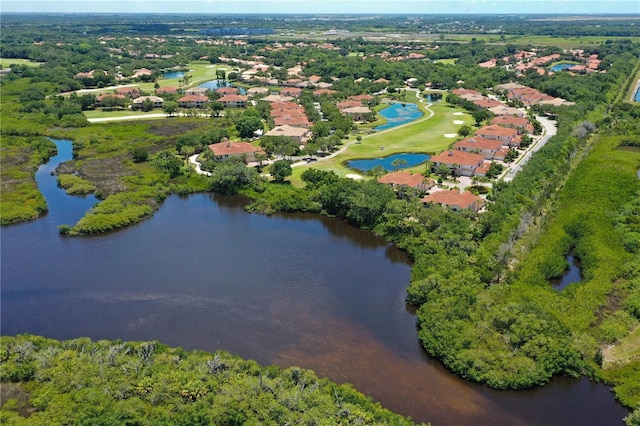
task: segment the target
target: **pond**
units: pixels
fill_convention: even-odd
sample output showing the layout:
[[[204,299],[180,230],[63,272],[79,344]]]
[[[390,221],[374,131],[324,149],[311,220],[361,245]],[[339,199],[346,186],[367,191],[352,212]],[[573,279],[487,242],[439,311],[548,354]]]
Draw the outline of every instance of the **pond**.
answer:
[[[640,102],[640,81],[635,92],[634,101],[639,102]]]
[[[550,68],[550,71],[555,72],[557,72],[565,70],[572,67],[573,66],[578,64],[575,63],[560,63],[555,65]]]
[[[257,215],[244,212],[245,199],[203,193],[186,197],[170,196],[151,219],[120,231],[92,237],[62,237],[55,227],[62,223],[72,223],[93,204],[90,199],[71,197],[55,186],[55,177],[44,171],[39,182],[50,207],[50,213],[39,220],[2,228],[1,248],[0,331],[4,336],[29,332],[63,340],[85,336],[95,339],[157,340],[170,345],[214,351],[221,349],[267,364],[313,368],[319,375],[341,383],[348,382],[388,408],[417,420],[440,425],[486,424],[512,426],[620,425],[629,411],[614,401],[609,387],[582,379],[555,378],[547,386],[521,391],[498,391],[462,380],[424,353],[418,341],[414,316],[404,303],[411,267],[405,254],[371,233],[351,227],[343,221],[307,214]],[[57,145],[68,150],[57,161],[71,160],[70,143],[58,141]],[[67,202],[49,202],[57,195]],[[49,171],[57,166],[52,158]]]
[[[206,88],[212,90],[214,90],[221,87],[227,87],[232,86],[225,80],[211,80],[203,83],[197,86],[197,87],[202,88]],[[238,87],[240,95],[244,95],[246,94],[246,90],[242,87]]]
[[[556,290],[562,290],[567,286],[574,283],[579,282],[582,280],[580,269],[580,264],[578,259],[574,255],[570,254],[567,257],[568,267],[565,271],[561,277],[549,280]]]
[[[379,114],[387,120],[386,124],[374,128],[374,130],[385,130],[405,124],[420,118],[423,114],[415,104],[409,103],[395,103],[390,106],[379,111]]]
[[[184,78],[185,72],[183,71],[172,71],[168,72],[165,72],[163,75],[164,78],[169,79],[181,79],[183,76]]]
[[[426,154],[418,153],[402,153],[400,154],[396,154],[386,157],[371,159],[366,159],[352,160],[347,162],[347,166],[352,169],[358,170],[362,172],[366,172],[371,170],[377,166],[382,166],[385,171],[389,172],[397,170],[394,161],[399,160],[406,162],[398,168],[405,168],[417,166],[429,160],[430,156]]]

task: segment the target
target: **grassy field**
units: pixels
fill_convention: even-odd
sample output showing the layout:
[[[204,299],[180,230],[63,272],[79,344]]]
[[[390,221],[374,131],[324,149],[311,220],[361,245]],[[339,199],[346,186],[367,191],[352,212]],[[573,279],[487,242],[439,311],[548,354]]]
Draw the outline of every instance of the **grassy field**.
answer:
[[[341,176],[356,173],[345,166],[345,162],[356,159],[366,159],[382,157],[398,153],[421,153],[436,154],[449,147],[456,139],[451,137],[446,137],[445,134],[454,135],[463,124],[454,124],[454,122],[463,121],[467,125],[472,124],[473,120],[469,114],[453,115],[462,111],[448,105],[444,102],[439,102],[428,108],[434,113],[427,111],[424,117],[412,123],[369,135],[363,136],[361,143],[355,143],[354,138],[345,143],[346,147],[341,153],[332,158],[322,159],[309,165],[298,166],[293,169],[293,174],[290,179],[294,185],[300,184],[300,174],[309,167],[332,171]],[[407,170],[418,172],[424,171],[424,164]],[[424,105],[419,105],[424,112]]]
[[[216,79],[216,70],[221,69],[228,73],[233,70],[230,66],[218,64],[217,65],[213,65],[205,61],[194,61],[186,66],[184,70],[189,74],[192,78],[188,86],[184,86],[184,88],[194,87],[204,82]],[[147,83],[132,83],[132,85],[139,88],[142,92],[149,93],[155,93],[154,84],[156,83],[152,82]],[[157,81],[160,87],[172,86],[176,87],[180,86],[178,78],[171,79],[159,78]],[[96,95],[107,93],[113,93],[115,89],[107,87],[102,90],[91,91]]]
[[[0,58],[0,67],[5,68],[9,67],[13,64],[20,65],[24,65],[31,66],[35,67],[41,65],[40,63],[31,61],[32,60],[26,59],[4,58]]]
[[[640,327],[637,328],[625,338],[615,345],[603,350],[603,365],[605,368],[609,365],[615,365],[640,358]]]

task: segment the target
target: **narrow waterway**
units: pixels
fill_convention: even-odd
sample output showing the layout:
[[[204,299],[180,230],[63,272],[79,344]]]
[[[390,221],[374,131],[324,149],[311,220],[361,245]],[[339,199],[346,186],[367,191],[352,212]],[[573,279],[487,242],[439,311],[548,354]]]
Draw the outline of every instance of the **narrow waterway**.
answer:
[[[405,289],[409,282],[410,265],[404,254],[377,237],[337,220],[306,214],[264,216],[245,213],[242,199],[205,194],[168,198],[153,218],[123,230],[99,236],[76,238],[59,236],[56,225],[75,222],[96,200],[69,197],[55,185],[55,177],[49,174],[57,161],[71,158],[68,142],[58,142],[61,153],[39,172],[38,181],[49,203],[50,213],[38,221],[2,228],[1,333],[7,335],[27,332],[60,339],[88,336],[94,339],[157,340],[170,345],[213,351],[223,349],[265,364],[307,367],[338,382],[348,382],[392,410],[435,425],[616,425],[629,412],[615,402],[609,388],[586,380],[554,379],[548,386],[524,391],[497,391],[459,379],[425,354],[417,340],[414,317],[404,304]]]

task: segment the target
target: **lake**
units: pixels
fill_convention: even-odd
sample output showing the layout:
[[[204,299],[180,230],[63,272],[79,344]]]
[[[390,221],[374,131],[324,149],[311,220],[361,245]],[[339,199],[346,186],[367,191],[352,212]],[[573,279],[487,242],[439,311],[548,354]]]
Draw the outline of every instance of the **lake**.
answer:
[[[169,71],[171,72],[167,72],[163,73],[163,77],[167,79],[181,79],[183,76],[184,78],[185,72],[183,71]]]
[[[385,130],[405,124],[420,118],[423,114],[415,104],[409,103],[392,103],[390,106],[379,111],[379,114],[383,116],[387,120],[386,124],[374,128],[374,130]]]
[[[637,89],[635,93],[634,100],[634,101],[639,102],[640,102],[640,83],[638,83]]]
[[[430,156],[426,154],[416,153],[402,153],[400,154],[395,154],[390,156],[373,159],[366,159],[352,160],[347,163],[348,167],[354,169],[364,172],[371,170],[377,166],[381,166],[388,172],[397,170],[393,163],[396,160],[404,160],[406,163],[401,168],[413,167],[421,164],[429,160]]]
[[[212,91],[218,88],[223,87],[227,87],[231,85],[225,80],[211,80],[203,83],[197,86],[197,87],[202,88],[206,88],[212,90]],[[246,90],[242,87],[238,87],[240,95],[244,95],[246,94]]]
[[[575,63],[562,63],[554,65],[550,69],[550,71],[555,72],[557,72],[565,70],[572,67],[573,66],[578,64]]]
[[[70,238],[59,235],[56,225],[74,222],[94,201],[88,198],[69,197],[55,185],[55,177],[44,171],[37,179],[51,208],[49,214],[36,221],[1,228],[1,334],[33,333],[64,340],[85,335],[94,339],[157,340],[170,345],[214,351],[220,348],[265,364],[306,367],[337,382],[349,382],[391,410],[437,425],[619,425],[628,411],[614,401],[610,388],[581,379],[556,378],[548,386],[522,391],[498,391],[464,381],[425,354],[417,340],[415,318],[404,302],[411,267],[404,253],[370,233],[351,227],[342,221],[309,214],[293,214],[266,216],[245,213],[243,199],[208,194],[169,197],[152,218],[123,230],[98,236]],[[57,142],[62,152],[56,161],[71,158],[68,142]],[[47,170],[55,168],[52,160]]]

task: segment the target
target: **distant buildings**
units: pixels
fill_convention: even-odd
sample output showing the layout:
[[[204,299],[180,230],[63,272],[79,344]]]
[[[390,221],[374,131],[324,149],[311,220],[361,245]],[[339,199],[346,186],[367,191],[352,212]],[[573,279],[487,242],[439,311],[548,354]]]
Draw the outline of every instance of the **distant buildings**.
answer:
[[[271,28],[257,28],[235,27],[229,28],[209,28],[201,29],[200,32],[201,35],[214,36],[249,36],[258,35],[273,34],[274,30]]]

